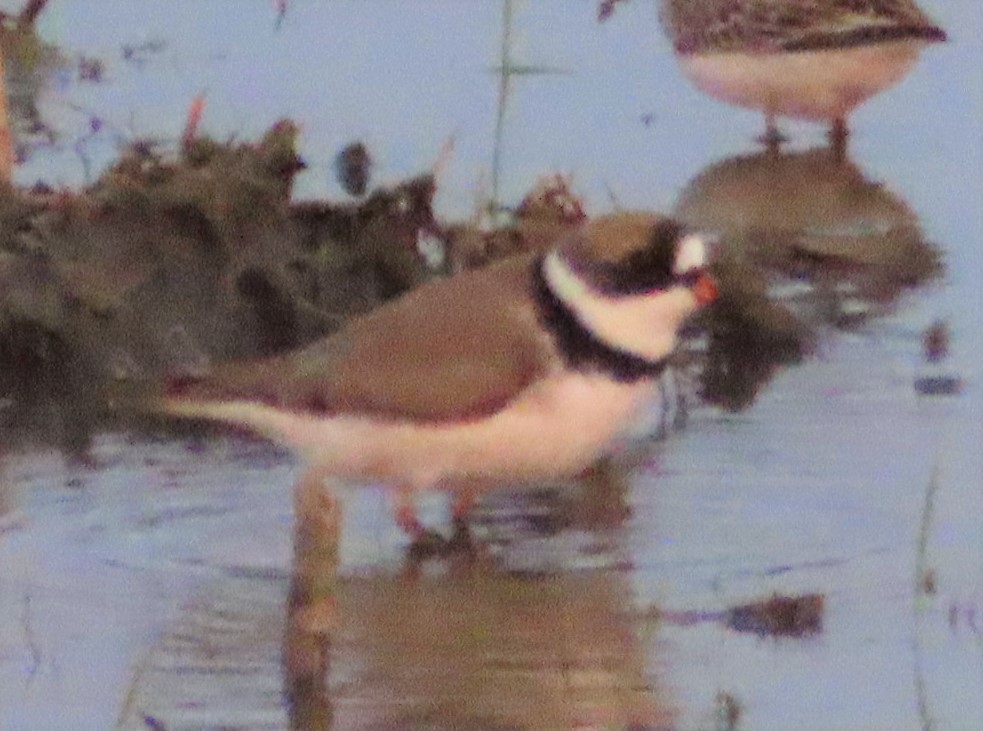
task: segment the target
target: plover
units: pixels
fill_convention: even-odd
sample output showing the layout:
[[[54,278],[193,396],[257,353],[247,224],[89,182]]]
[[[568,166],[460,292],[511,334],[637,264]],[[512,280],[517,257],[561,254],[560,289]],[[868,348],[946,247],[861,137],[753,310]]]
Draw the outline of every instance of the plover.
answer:
[[[304,480],[386,484],[394,490],[396,522],[418,542],[430,535],[415,518],[414,497],[420,490],[443,489],[454,495],[454,517],[461,518],[480,491],[500,483],[521,484],[576,475],[604,454],[647,401],[676,344],[678,330],[691,314],[717,296],[704,239],[671,219],[643,213],[620,213],[590,221],[545,252],[522,255],[420,286],[403,297],[354,320],[338,332],[295,352],[251,362],[222,365],[207,375],[175,379],[154,407],[172,415],[224,422],[251,430],[288,446],[307,463]]]
[[[772,145],[783,141],[774,121],[777,115],[831,123],[831,137],[840,144],[846,139],[848,115],[869,97],[899,82],[910,70],[924,46],[946,40],[946,33],[926,16],[912,0],[661,0],[660,19],[672,43],[683,73],[702,91],[724,102],[764,111],[768,123],[764,141]]]

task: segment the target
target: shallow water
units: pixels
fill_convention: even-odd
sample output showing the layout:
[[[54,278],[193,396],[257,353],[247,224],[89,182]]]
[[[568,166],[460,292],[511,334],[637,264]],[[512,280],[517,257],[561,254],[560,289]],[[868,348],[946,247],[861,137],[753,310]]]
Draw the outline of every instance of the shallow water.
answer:
[[[497,495],[478,512],[475,532],[489,554],[472,566],[436,561],[415,574],[403,566],[403,542],[378,487],[347,495],[336,575],[330,530],[294,557],[295,518],[289,488],[298,471],[288,456],[263,444],[232,439],[153,442],[113,433],[96,442],[94,467],[74,467],[45,452],[7,455],[0,476],[0,730],[51,728],[604,728],[636,722],[656,728],[727,729],[729,708],[743,729],[983,729],[983,402],[978,364],[983,357],[981,151],[983,16],[976,2],[960,1],[928,8],[951,33],[951,43],[927,51],[912,76],[853,115],[848,174],[806,165],[795,153],[824,145],[820,128],[791,124],[792,154],[777,163],[756,160],[760,117],[709,102],[680,79],[647,3],[630,3],[598,27],[593,3],[526,2],[517,10],[517,56],[569,72],[517,79],[506,127],[502,196],[515,201],[543,172],[568,171],[593,212],[632,205],[749,220],[760,228],[867,229],[858,244],[880,278],[776,293],[818,325],[815,354],[776,373],[746,411],[693,407],[686,426],[634,455],[626,482],[602,500]],[[71,52],[107,58],[108,80],[95,86],[65,77],[47,90],[42,105],[68,138],[86,128],[88,108],[114,122],[84,149],[93,166],[115,153],[113,130],[174,139],[193,95],[207,90],[205,132],[251,138],[287,113],[303,125],[301,196],[339,195],[331,170],[332,155],[350,139],[365,138],[385,180],[426,170],[449,135],[456,147],[437,201],[444,216],[467,215],[489,180],[500,12],[499,4],[292,3],[277,33],[271,4],[133,2],[55,2],[42,18],[41,34]],[[822,627],[804,637],[760,636],[728,628],[717,613],[773,594],[824,596]],[[924,327],[940,317],[954,332],[950,369],[966,384],[957,397],[920,397],[914,392]],[[941,281],[888,286],[918,250],[876,233],[900,223],[945,262]],[[70,143],[19,168],[18,181],[82,182],[84,168]],[[136,62],[123,61],[120,48],[159,38],[167,44]],[[424,505],[427,520],[440,525],[447,507],[436,498]],[[311,576],[336,577],[327,585],[301,590]],[[767,187],[787,178],[776,204]],[[817,234],[808,246],[841,245]]]

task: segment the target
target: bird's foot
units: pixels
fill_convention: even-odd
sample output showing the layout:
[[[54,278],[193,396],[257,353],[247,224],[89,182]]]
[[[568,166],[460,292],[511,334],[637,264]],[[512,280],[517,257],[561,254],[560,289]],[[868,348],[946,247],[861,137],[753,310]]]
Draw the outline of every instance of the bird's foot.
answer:
[[[418,561],[436,558],[448,558],[461,555],[472,556],[476,553],[476,548],[469,528],[463,519],[454,518],[454,531],[449,539],[434,530],[421,528],[415,535],[407,551],[408,558],[413,561]]]
[[[407,554],[408,558],[414,561],[424,560],[441,556],[446,553],[449,541],[441,534],[432,530],[427,529],[421,531],[415,535],[407,550]]]
[[[828,132],[828,139],[831,147],[834,153],[839,160],[845,159],[847,151],[847,145],[849,137],[849,129],[844,119],[835,119]]]
[[[476,551],[476,547],[469,527],[466,521],[462,518],[456,517],[453,522],[454,530],[450,539],[447,543],[448,553],[455,554],[461,554],[471,556],[475,555]]]
[[[766,147],[769,152],[775,153],[780,152],[781,145],[788,141],[788,137],[783,134],[778,128],[774,114],[766,113],[766,127],[765,131],[757,140]]]
[[[757,138],[757,141],[766,147],[769,152],[777,153],[781,151],[781,146],[789,140],[788,136],[783,133],[775,126],[769,126],[764,133]]]

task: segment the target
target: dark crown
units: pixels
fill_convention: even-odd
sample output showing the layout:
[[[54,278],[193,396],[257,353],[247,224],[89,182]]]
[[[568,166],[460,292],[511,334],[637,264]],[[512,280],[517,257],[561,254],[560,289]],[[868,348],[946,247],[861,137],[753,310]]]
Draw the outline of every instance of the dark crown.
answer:
[[[594,290],[602,294],[614,297],[635,295],[667,288],[674,283],[675,275],[674,268],[678,243],[685,234],[684,226],[669,218],[644,220],[645,230],[628,232],[610,232],[624,237],[613,251],[605,235],[595,236],[585,235],[572,245],[561,249],[561,255],[570,268]],[[624,235],[633,232],[635,236]]]

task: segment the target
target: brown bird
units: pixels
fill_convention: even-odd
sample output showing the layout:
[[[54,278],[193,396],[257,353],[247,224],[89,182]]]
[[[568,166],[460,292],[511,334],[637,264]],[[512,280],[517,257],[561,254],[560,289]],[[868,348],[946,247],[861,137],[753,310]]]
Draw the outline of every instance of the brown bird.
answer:
[[[776,145],[784,139],[774,124],[777,115],[831,123],[833,140],[842,143],[847,135],[847,118],[854,109],[875,94],[897,84],[909,71],[926,45],[946,40],[946,33],[920,10],[913,0],[662,0],[660,18],[683,72],[700,90],[724,102],[763,111],[768,122],[764,142]]]
[[[454,493],[456,518],[461,518],[480,491],[500,483],[531,483],[580,473],[603,454],[652,395],[652,384],[664,370],[684,320],[717,295],[709,273],[705,240],[672,220],[641,213],[621,213],[589,222],[545,253],[518,256],[490,266],[420,286],[403,297],[349,323],[344,329],[297,352],[252,362],[222,365],[206,376],[177,379],[154,407],[172,415],[221,421],[258,432],[293,449],[307,464],[305,480],[387,484],[395,490],[398,523],[417,541],[429,537],[415,517],[414,496],[423,489],[441,489]]]

